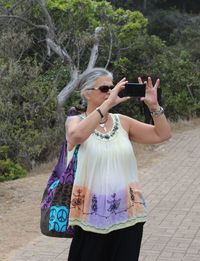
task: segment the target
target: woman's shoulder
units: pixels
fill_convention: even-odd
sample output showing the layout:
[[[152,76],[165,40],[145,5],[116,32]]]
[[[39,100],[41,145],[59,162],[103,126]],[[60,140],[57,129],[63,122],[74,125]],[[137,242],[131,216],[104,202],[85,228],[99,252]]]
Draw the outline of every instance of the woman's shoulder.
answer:
[[[139,121],[129,116],[122,114],[118,114],[118,116],[123,127],[124,126],[127,130],[132,126],[133,128],[133,126],[138,124],[139,122]]]
[[[126,122],[137,122],[137,120],[129,116],[122,114],[117,114],[121,121],[122,120]]]
[[[130,117],[123,114],[114,114],[117,115],[118,118],[123,121],[127,121],[132,118],[130,118]]]
[[[120,123],[120,124],[123,128],[124,129],[125,129],[127,133],[129,130],[129,119],[131,119],[131,118],[125,115],[121,114],[114,114],[118,119]]]
[[[86,117],[82,114],[80,114],[78,115],[69,116],[66,118],[65,125],[71,124],[69,123],[73,122],[79,122],[85,118]]]

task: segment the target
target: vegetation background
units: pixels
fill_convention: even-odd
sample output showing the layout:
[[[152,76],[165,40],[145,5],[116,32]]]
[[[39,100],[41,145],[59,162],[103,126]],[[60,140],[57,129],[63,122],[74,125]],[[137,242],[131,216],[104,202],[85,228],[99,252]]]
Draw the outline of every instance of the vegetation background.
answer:
[[[96,44],[94,36],[95,29],[101,29],[98,39],[98,54],[93,66],[105,67],[114,73],[115,83],[125,75],[129,81],[136,81],[139,75],[144,79],[148,76],[161,79],[162,97],[167,117],[172,121],[176,121],[180,119],[189,119],[200,116],[200,2],[193,0],[177,0],[173,1],[157,0],[117,0],[111,1],[71,0],[67,1],[61,0],[0,0],[0,160],[0,181],[17,178],[23,176],[37,165],[50,160],[56,156],[64,135],[64,123],[67,111],[70,106],[80,104],[79,92],[75,85],[70,90],[68,83],[73,81],[73,72],[77,72],[76,76],[87,68],[90,60],[92,48]],[[141,120],[144,120],[140,101],[135,100],[114,109]],[[59,103],[62,92],[66,87],[68,92],[64,103]]]

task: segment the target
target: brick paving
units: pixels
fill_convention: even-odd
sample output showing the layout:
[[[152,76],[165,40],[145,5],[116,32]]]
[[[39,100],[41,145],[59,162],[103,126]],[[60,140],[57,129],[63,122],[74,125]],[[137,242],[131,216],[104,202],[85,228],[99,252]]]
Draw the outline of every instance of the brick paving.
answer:
[[[169,142],[154,146],[153,150],[155,155],[159,155],[158,159],[155,158],[149,168],[140,168],[140,177],[149,210],[149,216],[144,228],[144,233],[140,257],[140,261],[200,261],[200,126],[191,130],[187,130],[181,133],[175,133]],[[50,261],[54,260],[59,261],[66,261],[70,243],[70,239],[50,238],[41,235],[36,239],[17,251],[9,260],[14,261]]]

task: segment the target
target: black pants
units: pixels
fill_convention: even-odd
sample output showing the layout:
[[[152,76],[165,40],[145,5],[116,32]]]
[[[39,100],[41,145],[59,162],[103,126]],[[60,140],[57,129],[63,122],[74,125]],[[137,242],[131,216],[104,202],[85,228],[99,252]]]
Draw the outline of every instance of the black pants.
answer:
[[[68,261],[129,261],[138,261],[141,243],[143,231],[143,227],[144,223],[139,223],[131,227],[114,231],[107,234],[100,234],[84,231],[80,227],[76,227],[74,237],[72,241],[69,253]]]

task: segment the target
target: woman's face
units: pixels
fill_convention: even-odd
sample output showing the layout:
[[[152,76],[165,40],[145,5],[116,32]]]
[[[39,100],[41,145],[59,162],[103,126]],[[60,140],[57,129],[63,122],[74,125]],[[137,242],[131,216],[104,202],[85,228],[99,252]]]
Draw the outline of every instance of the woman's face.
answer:
[[[91,90],[87,90],[85,96],[89,105],[89,103],[96,107],[101,105],[106,99],[108,99],[111,90],[110,89],[106,92],[102,92],[101,89],[105,89],[106,89],[107,85],[109,87],[113,87],[113,83],[112,78],[111,78],[107,76],[102,76],[95,80],[95,81],[93,85],[93,88],[95,88]],[[103,88],[102,87],[103,85]]]

